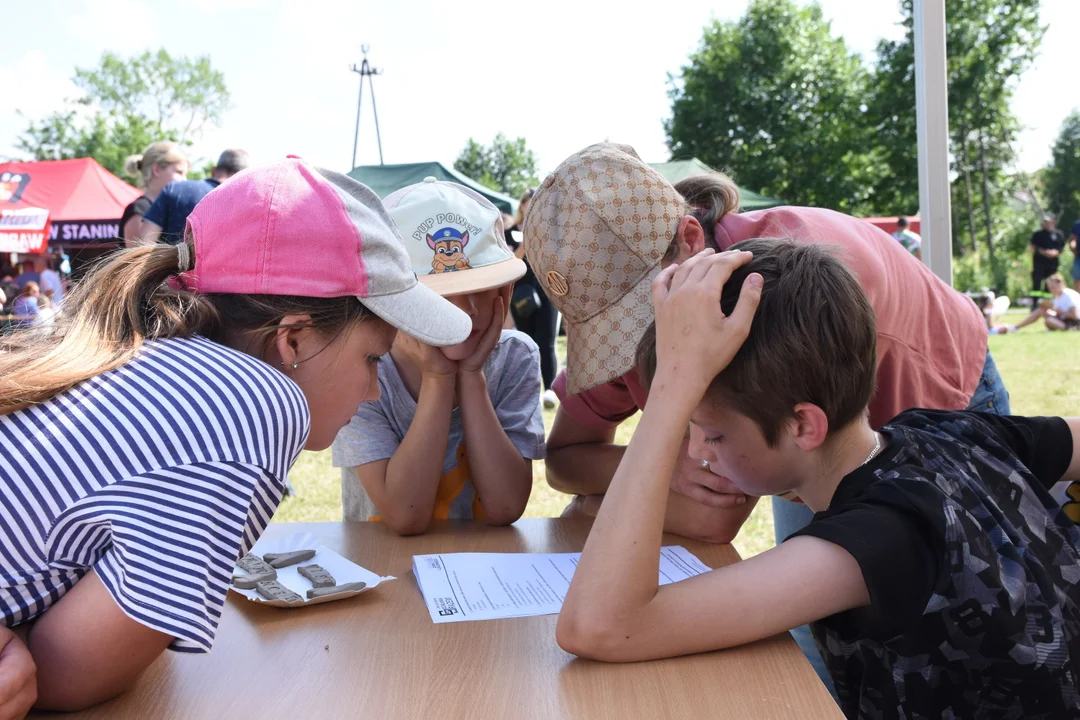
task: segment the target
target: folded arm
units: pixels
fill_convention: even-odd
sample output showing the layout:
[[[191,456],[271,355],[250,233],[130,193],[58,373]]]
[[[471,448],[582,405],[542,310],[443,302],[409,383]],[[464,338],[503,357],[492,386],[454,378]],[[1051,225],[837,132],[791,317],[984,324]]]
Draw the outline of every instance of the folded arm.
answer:
[[[750,642],[868,602],[867,590],[856,560],[840,547],[814,537],[801,537],[747,561],[663,588],[658,585],[659,554],[670,492],[667,481],[676,463],[689,410],[673,412],[662,391],[646,410],[607,493],[588,540],[558,621],[557,640],[562,648],[577,655],[612,662],[638,661],[706,651]],[[799,603],[789,602],[797,594]]]
[[[121,610],[95,572],[91,571],[34,623],[28,635],[27,644],[37,666],[38,708],[65,711],[79,710],[112,698],[128,690],[139,676],[167,647],[174,638],[134,621]]]
[[[489,523],[496,525],[508,525],[520,518],[527,505],[532,486],[532,461],[523,456],[507,435],[492,404],[484,372],[462,372],[458,380],[460,408],[472,481],[481,500]]]
[[[616,427],[594,428],[575,421],[564,409],[560,407],[547,442],[546,477],[550,486],[560,492],[586,496],[601,496],[606,493],[628,447],[614,444]],[[733,539],[755,506],[756,498],[749,498],[747,502],[729,507],[710,506],[670,490],[666,509],[664,531],[707,542],[726,543]],[[668,473],[669,484],[673,471]],[[681,452],[685,456],[685,442]]]
[[[431,522],[448,442],[450,419],[455,394],[455,379],[453,375],[425,377],[420,388],[416,412],[406,434],[390,459],[369,463],[356,467],[355,471],[364,488],[386,524],[397,533],[407,535],[423,533]]]

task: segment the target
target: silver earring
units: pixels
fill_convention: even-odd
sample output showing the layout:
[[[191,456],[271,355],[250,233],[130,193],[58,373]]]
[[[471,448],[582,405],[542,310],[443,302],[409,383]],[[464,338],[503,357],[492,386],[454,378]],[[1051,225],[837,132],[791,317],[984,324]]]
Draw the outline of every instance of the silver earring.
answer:
[[[298,364],[297,362],[293,362],[290,367],[294,370],[296,370],[298,366]]]

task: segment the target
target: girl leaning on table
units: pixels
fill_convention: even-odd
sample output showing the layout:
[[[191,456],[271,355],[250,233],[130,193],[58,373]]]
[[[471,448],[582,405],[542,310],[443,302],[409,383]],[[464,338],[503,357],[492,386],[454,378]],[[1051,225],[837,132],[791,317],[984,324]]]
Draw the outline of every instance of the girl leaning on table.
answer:
[[[281,500],[286,473],[302,449],[325,450],[362,402],[378,398],[377,366],[400,330],[429,345],[453,345],[471,333],[470,318],[417,281],[389,216],[374,193],[350,178],[290,159],[246,171],[206,197],[188,219],[186,244],[122,250],[82,281],[68,302],[69,312],[50,332],[29,331],[8,337],[0,364],[0,716],[19,716],[35,699],[41,708],[73,711],[122,693],[162,651],[209,652],[235,562],[259,537]]]

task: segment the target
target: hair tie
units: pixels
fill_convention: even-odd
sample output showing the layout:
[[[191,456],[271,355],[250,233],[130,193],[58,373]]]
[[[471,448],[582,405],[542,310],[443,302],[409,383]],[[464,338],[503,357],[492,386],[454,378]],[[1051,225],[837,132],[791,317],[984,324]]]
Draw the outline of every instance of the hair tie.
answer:
[[[178,271],[181,273],[188,271],[190,269],[191,255],[189,246],[186,242],[182,242],[177,245],[178,263]]]

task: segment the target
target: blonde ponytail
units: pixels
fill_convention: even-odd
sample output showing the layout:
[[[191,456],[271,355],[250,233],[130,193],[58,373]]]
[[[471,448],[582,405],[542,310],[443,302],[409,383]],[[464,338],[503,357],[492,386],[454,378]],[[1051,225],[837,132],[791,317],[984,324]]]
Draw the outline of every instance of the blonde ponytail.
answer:
[[[135,154],[127,157],[124,167],[124,173],[130,177],[135,178],[139,186],[143,185],[142,170],[142,164],[143,154]]]
[[[179,271],[179,255],[176,246],[157,245],[120,251],[80,282],[64,304],[72,310],[59,317],[54,328],[35,328],[14,333],[7,339],[5,352],[0,354],[0,416],[39,403],[84,380],[120,367],[131,360],[147,339],[182,337],[211,332],[217,323],[217,314],[212,304],[204,297],[180,290],[173,290],[164,285],[167,278]]]
[[[125,162],[124,172],[135,179],[137,185],[141,188],[145,188],[148,184],[155,166],[163,169],[174,163],[187,161],[187,156],[177,143],[169,141],[160,141],[152,144],[146,148],[142,154],[132,155],[127,158]]]

